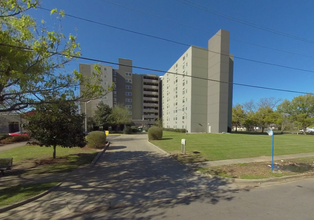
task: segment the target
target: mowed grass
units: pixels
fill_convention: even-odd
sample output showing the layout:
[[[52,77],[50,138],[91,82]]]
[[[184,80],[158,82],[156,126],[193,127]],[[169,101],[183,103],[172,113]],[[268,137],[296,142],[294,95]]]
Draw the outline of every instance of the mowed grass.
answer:
[[[52,159],[53,147],[28,146],[24,146],[9,150],[0,153],[0,158],[13,158],[13,165],[18,167],[18,170],[25,170],[23,175],[36,174],[54,173],[65,172],[69,172],[73,170],[82,165],[90,164],[96,156],[97,152],[95,149],[74,147],[75,148],[67,148],[57,147],[57,159]]]
[[[13,163],[16,162],[27,159],[41,159],[52,158],[53,154],[53,147],[28,146],[24,146],[1,152],[0,153],[0,158],[13,158]],[[63,157],[75,154],[84,153],[91,153],[95,152],[95,150],[88,148],[81,148],[77,147],[71,148],[64,148],[57,146],[56,151],[56,156],[59,157]]]
[[[165,131],[163,131],[163,139],[156,141],[150,141],[154,144],[160,147],[170,153],[178,153],[181,149],[181,139],[186,139],[186,149],[188,154],[193,154],[193,151],[199,151],[198,155],[203,157],[210,161],[217,160],[243,158],[265,156],[270,156],[271,154],[272,138],[266,134],[265,135],[257,134],[239,134],[235,133],[229,134],[210,134],[206,133],[198,134],[188,134]],[[286,134],[282,135],[274,135],[274,155],[282,155],[314,152],[314,135],[297,135]]]
[[[7,188],[3,189],[0,190],[0,207],[10,205],[24,200],[39,194],[45,191],[58,184],[58,182],[49,182],[51,183],[46,183],[27,185],[21,185]]]

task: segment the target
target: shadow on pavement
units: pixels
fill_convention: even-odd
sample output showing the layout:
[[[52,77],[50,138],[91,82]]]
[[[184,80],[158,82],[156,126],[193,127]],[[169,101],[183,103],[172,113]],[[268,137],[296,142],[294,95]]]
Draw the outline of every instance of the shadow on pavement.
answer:
[[[105,154],[94,168],[86,168],[78,169],[69,176],[64,184],[55,191],[42,198],[30,207],[26,207],[23,211],[23,219],[73,219],[75,215],[81,219],[136,219],[141,215],[147,216],[139,219],[150,219],[157,216],[162,216],[164,212],[162,210],[174,207],[178,204],[183,204],[188,205],[195,200],[213,205],[219,203],[220,200],[230,201],[234,198],[234,194],[241,190],[230,186],[227,182],[221,179],[197,176],[186,167],[170,158],[152,152],[144,151],[110,151]],[[22,210],[10,210],[8,219],[19,219],[14,215],[19,213]],[[157,214],[150,215],[149,210],[160,210]],[[100,212],[108,209],[106,212]]]

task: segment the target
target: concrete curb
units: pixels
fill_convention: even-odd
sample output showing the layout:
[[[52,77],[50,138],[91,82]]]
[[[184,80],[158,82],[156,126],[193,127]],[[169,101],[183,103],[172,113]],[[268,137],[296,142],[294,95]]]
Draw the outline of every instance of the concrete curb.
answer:
[[[11,205],[10,205],[0,208],[0,213],[2,213],[8,211],[17,207],[21,206],[38,199],[46,195],[52,191],[58,188],[63,182],[60,182],[60,183],[40,194],[27,199],[20,202],[15,203]]]
[[[0,208],[0,213],[3,213],[10,210],[26,204],[33,201],[38,199],[44,196],[53,191],[63,184],[63,181],[58,184],[44,192],[32,197],[17,203]],[[105,151],[106,151],[110,144],[110,142],[108,142],[104,148],[103,151],[99,152],[90,165],[90,167],[94,167],[99,159],[101,155],[103,155]],[[70,174],[69,172],[68,176]]]
[[[164,150],[150,142],[149,142],[148,138],[147,141],[148,143],[156,148],[160,151],[168,156],[171,156],[171,154],[170,154]]]
[[[218,176],[207,174],[198,173],[198,175],[205,176],[212,178],[218,178],[222,180],[224,180],[229,183],[249,184],[251,184],[257,186],[264,185],[272,183],[278,183],[294,181],[303,179],[310,178],[314,176],[314,172],[310,172],[308,173],[300,174],[296,175],[279,177],[270,178],[262,179],[246,179],[230,178]]]
[[[110,142],[108,142],[105,146],[103,150],[100,152],[99,152],[90,165],[90,167],[94,167],[98,161],[101,156],[103,155],[110,145]]]

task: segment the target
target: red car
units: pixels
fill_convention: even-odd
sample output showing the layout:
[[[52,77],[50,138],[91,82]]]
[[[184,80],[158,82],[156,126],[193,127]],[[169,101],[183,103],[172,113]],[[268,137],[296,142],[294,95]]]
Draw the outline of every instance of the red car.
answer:
[[[19,131],[20,132],[9,133],[10,136],[28,136],[29,138],[29,136],[26,131],[21,132]]]

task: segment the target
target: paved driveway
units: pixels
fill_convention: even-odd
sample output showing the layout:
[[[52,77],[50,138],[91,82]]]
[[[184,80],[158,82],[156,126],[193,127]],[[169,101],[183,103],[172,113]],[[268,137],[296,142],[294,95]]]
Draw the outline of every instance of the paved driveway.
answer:
[[[96,166],[92,168],[82,168],[77,170],[70,175],[62,186],[57,190],[38,200],[7,212],[0,217],[8,219],[73,219],[73,215],[77,215],[77,219],[83,213],[92,213],[110,208],[111,209],[116,209],[128,207],[135,207],[132,212],[125,213],[130,215],[145,211],[145,207],[159,204],[158,207],[166,206],[169,207],[181,202],[188,203],[199,195],[207,194],[208,203],[214,204],[222,200],[230,201],[238,191],[233,185],[229,185],[225,182],[218,179],[212,179],[197,177],[189,170],[184,166],[166,156],[156,148],[147,142],[147,135],[124,135],[116,137],[110,137],[112,144],[109,149],[100,159]]]

